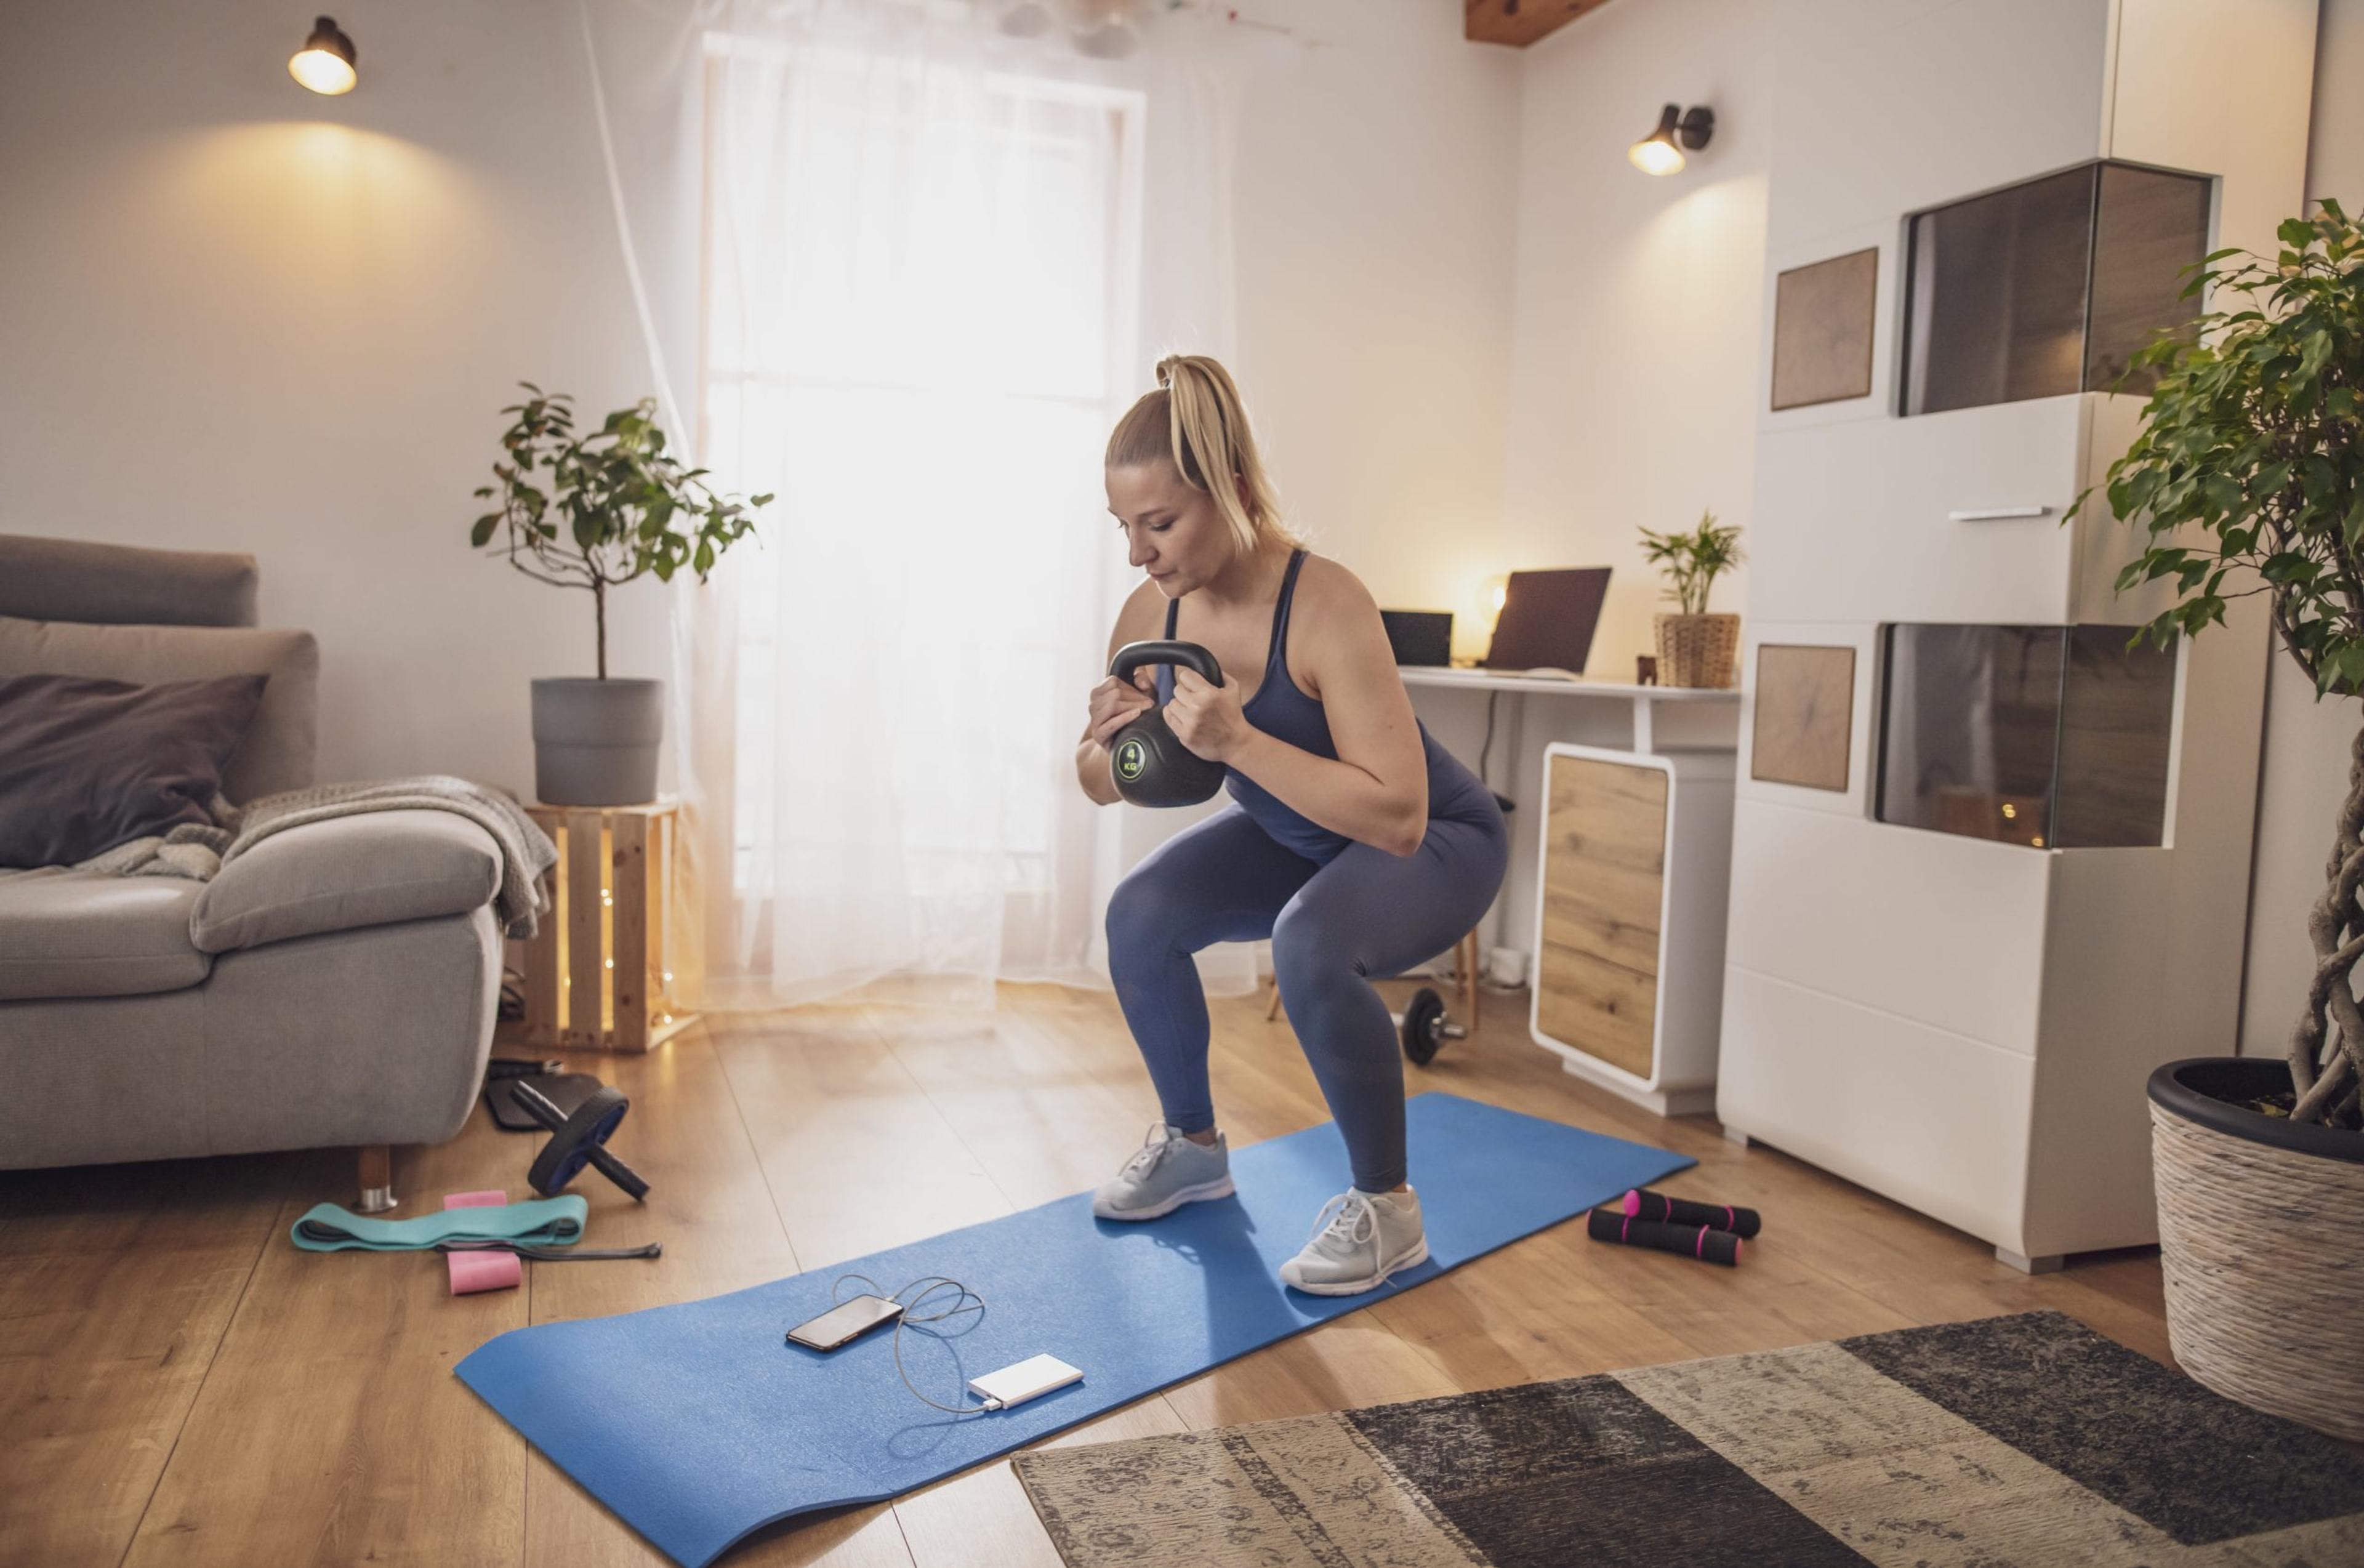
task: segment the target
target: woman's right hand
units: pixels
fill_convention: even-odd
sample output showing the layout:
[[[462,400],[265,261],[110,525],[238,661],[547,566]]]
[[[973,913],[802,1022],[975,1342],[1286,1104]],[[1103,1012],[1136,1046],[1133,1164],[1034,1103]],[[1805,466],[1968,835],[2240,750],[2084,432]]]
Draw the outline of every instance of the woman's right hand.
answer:
[[[1106,748],[1118,731],[1139,716],[1155,706],[1154,677],[1149,669],[1135,669],[1130,680],[1110,676],[1093,688],[1089,700],[1090,734],[1095,741]]]

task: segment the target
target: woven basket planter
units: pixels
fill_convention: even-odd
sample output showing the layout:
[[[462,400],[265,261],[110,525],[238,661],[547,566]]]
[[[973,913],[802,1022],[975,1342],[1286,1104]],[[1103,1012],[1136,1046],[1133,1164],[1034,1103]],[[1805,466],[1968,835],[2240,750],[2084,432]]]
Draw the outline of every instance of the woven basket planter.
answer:
[[[2269,1058],[2202,1058],[2167,1063],[2151,1075],[2149,1093],[2166,1308],[2172,1353],[2188,1374],[2217,1393],[2348,1440],[2364,1440],[2364,1134],[2293,1124],[2225,1103],[2214,1095],[2260,1095],[2290,1090],[2288,1066]]]
[[[1723,689],[1734,684],[1741,617],[1732,614],[1658,614],[1655,620],[1658,682],[1665,686]]]

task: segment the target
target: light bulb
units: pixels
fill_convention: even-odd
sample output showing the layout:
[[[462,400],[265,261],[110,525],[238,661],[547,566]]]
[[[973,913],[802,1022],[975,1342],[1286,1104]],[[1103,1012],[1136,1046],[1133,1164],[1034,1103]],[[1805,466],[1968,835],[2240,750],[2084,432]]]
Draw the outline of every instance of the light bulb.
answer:
[[[1670,141],[1656,136],[1636,142],[1629,148],[1629,159],[1637,169],[1653,175],[1670,175],[1680,172],[1685,166],[1686,161],[1682,152]]]
[[[1628,158],[1637,169],[1657,177],[1679,172],[1687,166],[1684,150],[1700,150],[1710,145],[1716,121],[1712,106],[1698,104],[1685,112],[1677,103],[1665,103],[1656,125],[1646,138],[1629,146]]]
[[[356,54],[351,39],[340,29],[331,17],[321,15],[301,50],[289,60],[288,69],[293,79],[307,89],[325,95],[338,95],[351,91],[357,84]]]

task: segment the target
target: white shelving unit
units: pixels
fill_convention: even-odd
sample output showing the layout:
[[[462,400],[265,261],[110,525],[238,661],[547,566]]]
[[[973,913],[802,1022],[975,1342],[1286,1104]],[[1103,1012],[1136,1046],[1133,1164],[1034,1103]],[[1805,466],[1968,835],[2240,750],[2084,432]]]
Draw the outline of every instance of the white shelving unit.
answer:
[[[2317,7],[2313,0],[2207,6],[2157,0],[1826,0],[1781,11],[1768,229],[1764,390],[1769,395],[1773,280],[1783,270],[1876,244],[1881,250],[1870,396],[1759,416],[1717,1112],[1735,1137],[1760,1139],[1990,1240],[2006,1262],[2041,1270],[2068,1253],[2156,1240],[2143,1083],[2159,1061],[2231,1051],[2236,1030],[2267,636],[2251,606],[2180,651],[2164,843],[2139,849],[2038,849],[1876,821],[1881,627],[1913,622],[2057,625],[2147,619],[2156,602],[2113,598],[2110,580],[2135,545],[2101,508],[2064,528],[2061,517],[2135,433],[2140,400],[2085,392],[1903,418],[1896,411],[1906,216],[2101,158],[2213,176],[2214,245],[2272,249],[2274,225],[2301,205]],[[1756,650],[1767,643],[1834,645],[1856,650],[1849,773],[1844,790],[1806,789],[1750,777]]]

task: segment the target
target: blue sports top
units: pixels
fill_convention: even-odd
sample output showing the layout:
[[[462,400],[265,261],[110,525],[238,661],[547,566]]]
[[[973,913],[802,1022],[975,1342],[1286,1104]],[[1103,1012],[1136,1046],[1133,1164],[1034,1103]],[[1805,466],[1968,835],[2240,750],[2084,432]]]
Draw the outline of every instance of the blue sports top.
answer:
[[[1322,702],[1305,695],[1289,675],[1284,651],[1294,590],[1306,550],[1300,547],[1291,555],[1276,606],[1266,664],[1260,686],[1244,702],[1242,713],[1251,726],[1285,742],[1328,760],[1337,756]],[[1277,841],[1316,864],[1326,864],[1354,840],[1312,822],[1238,771],[1227,769],[1227,791],[1244,811]],[[1420,728],[1428,771],[1429,816],[1432,819],[1497,813],[1492,793],[1466,767],[1433,740],[1422,724]],[[1172,696],[1173,667],[1160,665],[1154,674],[1161,704]],[[1169,601],[1165,637],[1175,640],[1180,600]]]

